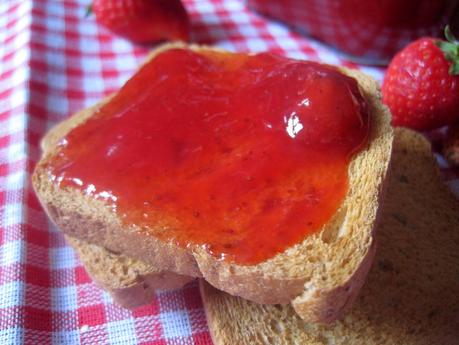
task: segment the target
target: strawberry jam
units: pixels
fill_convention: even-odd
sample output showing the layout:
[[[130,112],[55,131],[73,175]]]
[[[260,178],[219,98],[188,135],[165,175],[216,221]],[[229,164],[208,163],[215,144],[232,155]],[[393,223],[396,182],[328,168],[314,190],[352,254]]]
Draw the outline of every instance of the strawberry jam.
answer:
[[[51,179],[62,187],[77,188],[87,195],[107,203],[126,225],[136,225],[141,232],[184,247],[202,246],[215,257],[244,265],[258,263],[274,256],[319,230],[338,209],[348,189],[348,166],[353,154],[362,149],[367,142],[370,121],[366,103],[360,92],[356,81],[332,67],[311,62],[296,61],[266,53],[255,55],[173,49],[161,53],[139,70],[109,103],[101,107],[89,120],[71,131],[60,141],[57,154],[50,158],[46,168]]]

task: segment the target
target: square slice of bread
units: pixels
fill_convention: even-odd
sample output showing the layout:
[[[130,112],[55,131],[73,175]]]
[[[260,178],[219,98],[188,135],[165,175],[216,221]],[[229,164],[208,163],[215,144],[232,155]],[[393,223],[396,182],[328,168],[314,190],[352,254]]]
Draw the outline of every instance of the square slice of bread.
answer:
[[[321,230],[270,259],[255,265],[240,265],[217,259],[201,247],[182,248],[170,243],[166,243],[152,236],[145,236],[136,225],[124,225],[117,215],[102,201],[93,199],[74,189],[58,187],[49,180],[45,167],[48,160],[57,153],[56,145],[59,139],[63,137],[73,128],[83,123],[94,114],[103,103],[110,102],[110,97],[91,108],[81,111],[59,124],[47,134],[42,143],[44,153],[33,174],[33,185],[42,204],[53,222],[68,235],[142,261],[165,272],[170,272],[193,277],[202,277],[214,286],[229,293],[260,303],[273,303],[290,304],[304,320],[325,323],[330,322],[341,316],[355,299],[365,279],[375,253],[374,231],[377,221],[387,168],[391,157],[393,134],[390,124],[390,115],[381,102],[380,92],[376,81],[360,72],[342,68],[342,72],[357,79],[363,95],[368,102],[371,115],[371,130],[367,147],[353,157],[349,167],[349,188],[344,201],[335,215]],[[198,51],[215,49],[201,46],[187,46],[174,44],[162,46],[151,53],[149,60],[166,49],[181,48]]]
[[[429,144],[421,135],[407,130],[396,130],[393,159],[380,227],[377,232],[378,248],[375,261],[360,295],[350,312],[341,320],[327,326],[315,325],[302,321],[290,306],[259,305],[218,291],[206,283],[201,283],[201,291],[210,330],[215,345],[253,345],[257,344],[286,345],[458,345],[459,339],[459,203],[443,183]]]

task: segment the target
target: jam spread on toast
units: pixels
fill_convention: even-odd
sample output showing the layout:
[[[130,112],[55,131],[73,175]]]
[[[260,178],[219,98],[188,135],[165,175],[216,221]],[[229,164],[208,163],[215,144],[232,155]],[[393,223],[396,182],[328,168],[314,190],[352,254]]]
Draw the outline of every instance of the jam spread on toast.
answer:
[[[46,168],[51,179],[62,187],[79,189],[86,195],[106,202],[126,225],[136,225],[140,231],[183,247],[202,246],[215,257],[243,265],[256,264],[272,257],[321,229],[339,208],[348,190],[348,167],[353,155],[364,147],[368,140],[370,122],[368,107],[354,79],[343,74],[333,67],[312,62],[293,60],[266,53],[254,55],[227,53],[208,50],[170,49],[159,54],[141,68],[108,103],[102,104],[88,120],[70,131],[59,143],[56,154],[49,158]]]

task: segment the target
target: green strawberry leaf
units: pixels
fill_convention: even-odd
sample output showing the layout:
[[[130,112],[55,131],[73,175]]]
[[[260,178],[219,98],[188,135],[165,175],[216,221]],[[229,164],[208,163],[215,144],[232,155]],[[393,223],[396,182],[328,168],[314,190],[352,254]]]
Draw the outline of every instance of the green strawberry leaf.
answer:
[[[93,12],[93,8],[92,4],[91,4],[86,7],[85,16],[83,17],[88,18]]]
[[[449,69],[449,73],[452,75],[459,75],[459,64],[456,60],[456,62],[453,62]]]
[[[451,30],[449,26],[445,26],[445,36],[447,41],[440,40],[436,41],[436,45],[442,50],[446,59],[451,62],[451,65],[448,72],[452,75],[459,75],[459,42],[454,35]]]

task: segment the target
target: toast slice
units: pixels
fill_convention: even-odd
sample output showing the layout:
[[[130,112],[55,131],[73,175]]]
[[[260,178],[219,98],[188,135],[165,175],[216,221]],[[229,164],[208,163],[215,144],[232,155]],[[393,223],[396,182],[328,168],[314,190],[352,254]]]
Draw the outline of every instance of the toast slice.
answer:
[[[435,160],[432,156],[429,143],[420,135],[408,130],[396,129],[393,157],[390,178],[380,225],[377,232],[378,248],[374,264],[360,295],[350,312],[341,320],[327,327],[305,323],[296,315],[290,306],[259,305],[220,292],[204,283],[200,286],[209,326],[215,345],[249,344],[356,345],[392,345],[396,344],[411,345],[459,345],[459,204],[441,180]]]
[[[57,141],[94,114],[101,105],[110,101],[110,96],[93,107],[81,111],[59,124],[48,133],[42,143],[44,153],[33,174],[33,185],[48,215],[61,230],[68,235],[145,262],[164,271],[195,277],[202,277],[214,286],[229,293],[260,303],[290,303],[304,320],[316,322],[331,322],[342,314],[352,303],[360,290],[370,266],[375,252],[374,231],[383,190],[386,171],[390,161],[393,137],[388,110],[381,103],[380,93],[376,81],[360,72],[342,68],[342,72],[353,77],[357,80],[371,112],[371,128],[368,146],[354,157],[349,166],[349,188],[343,204],[335,215],[321,230],[272,258],[256,265],[240,265],[216,259],[203,248],[180,248],[173,244],[164,242],[152,236],[145,236],[136,226],[124,226],[119,218],[103,202],[84,196],[81,192],[68,188],[57,188],[49,179],[44,168],[47,160],[55,154]],[[214,49],[200,46],[187,46],[173,44],[164,46],[152,52],[150,59],[166,49],[181,47],[198,51]]]
[[[66,240],[73,248],[77,253],[85,268],[95,283],[108,292],[117,304],[126,308],[132,308],[151,303],[156,289],[166,290],[179,288],[183,286],[194,279],[194,278],[160,270],[139,260],[129,258],[125,256],[107,250],[99,246],[87,243],[78,239],[66,236]]]

